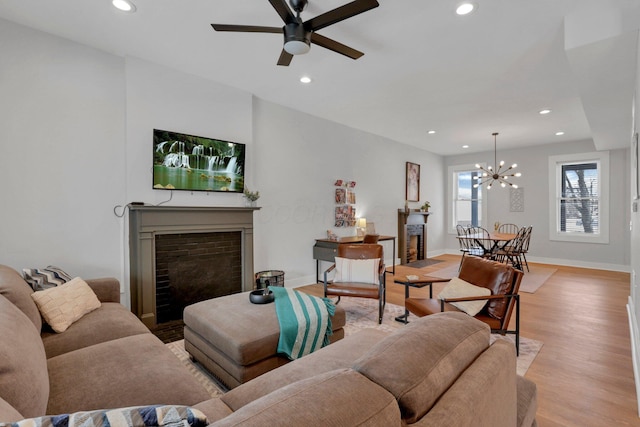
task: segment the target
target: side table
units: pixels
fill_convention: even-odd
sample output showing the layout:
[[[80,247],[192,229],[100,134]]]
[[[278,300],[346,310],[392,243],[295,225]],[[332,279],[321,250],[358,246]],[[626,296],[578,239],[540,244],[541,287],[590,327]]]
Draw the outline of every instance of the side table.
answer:
[[[435,283],[447,282],[451,280],[451,279],[442,278],[425,275],[420,278],[416,280],[411,280],[407,278],[406,280],[395,279],[394,283],[400,284],[405,286],[405,302],[409,295],[409,287],[422,288],[429,285],[429,298],[433,298],[433,293],[432,284]],[[395,317],[395,320],[406,324],[410,322],[408,322],[409,311],[405,307],[405,312],[402,316]]]

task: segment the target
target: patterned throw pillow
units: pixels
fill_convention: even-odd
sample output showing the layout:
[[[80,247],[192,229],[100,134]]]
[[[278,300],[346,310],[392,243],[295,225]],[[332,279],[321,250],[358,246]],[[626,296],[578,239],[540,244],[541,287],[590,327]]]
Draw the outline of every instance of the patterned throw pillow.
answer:
[[[64,271],[58,267],[50,265],[45,268],[39,269],[23,269],[23,276],[25,280],[31,286],[34,291],[42,290],[61,285],[71,280],[73,278]]]
[[[184,406],[156,405],[144,407],[133,407],[90,411],[20,420],[19,422],[4,424],[0,422],[0,426],[23,427],[150,427],[203,427],[207,425],[207,418],[200,410]]]
[[[32,293],[31,296],[35,302],[43,318],[51,327],[56,332],[60,333],[65,331],[70,325],[78,320],[86,314],[100,307],[101,304],[96,295],[87,283],[78,276],[67,283],[59,286]]]

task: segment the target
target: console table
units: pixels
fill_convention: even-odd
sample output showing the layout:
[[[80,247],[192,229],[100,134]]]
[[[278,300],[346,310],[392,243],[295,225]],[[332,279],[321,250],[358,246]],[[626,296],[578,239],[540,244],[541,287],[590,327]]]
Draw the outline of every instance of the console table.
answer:
[[[313,257],[316,261],[316,279],[319,283],[318,277],[319,273],[319,265],[320,261],[334,262],[337,255],[339,245],[352,244],[362,244],[364,236],[351,236],[349,237],[343,237],[338,240],[322,239],[316,239],[316,242],[313,248]],[[392,271],[395,275],[396,243],[396,236],[388,236],[380,235],[377,241],[386,241],[393,240],[393,252]]]

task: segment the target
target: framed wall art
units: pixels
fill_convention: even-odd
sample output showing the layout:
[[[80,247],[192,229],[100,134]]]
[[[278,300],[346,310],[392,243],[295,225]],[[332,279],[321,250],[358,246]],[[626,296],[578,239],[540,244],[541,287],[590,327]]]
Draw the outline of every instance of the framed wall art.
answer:
[[[421,165],[409,162],[406,162],[406,194],[405,201],[418,202],[420,199],[420,166]]]

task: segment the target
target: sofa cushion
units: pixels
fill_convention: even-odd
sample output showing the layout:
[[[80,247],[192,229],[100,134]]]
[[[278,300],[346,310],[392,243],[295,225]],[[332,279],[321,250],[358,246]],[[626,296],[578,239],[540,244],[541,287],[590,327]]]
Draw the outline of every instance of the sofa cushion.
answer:
[[[36,303],[42,316],[47,323],[56,332],[64,332],[70,325],[78,320],[88,313],[100,307],[100,302],[95,294],[86,282],[77,276],[69,282],[62,285],[33,293],[31,296]]]
[[[438,295],[438,299],[457,298],[483,296],[487,296],[491,295],[491,291],[484,287],[476,286],[454,276],[446,285]],[[480,312],[486,304],[488,300],[473,300],[475,301],[451,302],[452,305],[472,316],[474,316]]]
[[[49,265],[45,268],[35,268],[31,269],[25,268],[22,271],[24,279],[34,291],[42,290],[61,285],[72,280],[72,277],[67,273],[58,267]]]
[[[45,414],[49,395],[49,381],[45,351],[39,335],[31,320],[5,297],[0,296],[0,337],[2,337],[2,344],[0,348],[0,396],[9,404],[25,417],[33,417]]]
[[[41,335],[45,350],[48,358],[92,345],[128,336],[149,333],[149,329],[130,311],[120,303],[102,303],[100,307],[84,316],[78,321],[74,323],[63,333],[56,333],[46,325],[42,329]]]
[[[21,310],[33,323],[40,332],[42,325],[42,319],[39,311],[35,303],[30,296],[33,291],[18,272],[10,267],[4,265],[0,265],[0,293]]]
[[[506,264],[477,257],[465,257],[458,277],[475,285],[485,287],[490,289],[492,295],[497,295],[504,294],[511,291],[513,280],[513,268]],[[489,302],[486,307],[487,312],[490,316],[500,320],[504,317],[508,303],[503,299],[494,299]]]
[[[291,362],[274,370],[261,375],[247,383],[242,384],[226,393],[221,398],[232,410],[237,410],[243,406],[282,387],[297,381],[311,377],[318,374],[338,369],[351,367],[354,362],[369,350],[372,346],[386,337],[389,333],[371,328],[367,328],[332,344],[304,357]]]
[[[284,426],[304,426],[309,425],[332,426],[401,426],[400,412],[394,396],[384,389],[351,369],[341,369],[324,373],[286,386],[248,404],[232,414],[211,424],[213,426]]]
[[[404,422],[410,424],[415,422],[428,412],[441,395],[453,384],[461,373],[489,346],[490,330],[488,326],[462,312],[444,312],[420,318],[387,337],[376,345],[354,364],[354,369],[388,390],[397,398]]]
[[[155,405],[153,406],[118,408],[93,411],[86,411],[69,414],[54,415],[22,420],[9,426],[14,427],[32,427],[36,426],[43,427],[100,427],[107,426],[130,427],[204,427],[208,424],[205,415],[199,410],[185,406],[167,405]]]
[[[5,423],[18,421],[24,419],[24,416],[17,411],[16,409],[3,399],[0,396],[0,424]]]
[[[475,359],[472,365],[459,376],[456,381],[438,400],[434,407],[420,419],[420,424],[426,426],[522,426],[517,424],[518,414],[518,398],[516,388],[516,354],[514,345],[506,340],[499,339]]]
[[[67,413],[105,408],[114,408],[135,405],[172,404],[189,406],[211,398],[207,391],[169,349],[156,337],[151,334],[141,334],[96,344],[48,359],[48,365],[51,390],[46,414]]]

